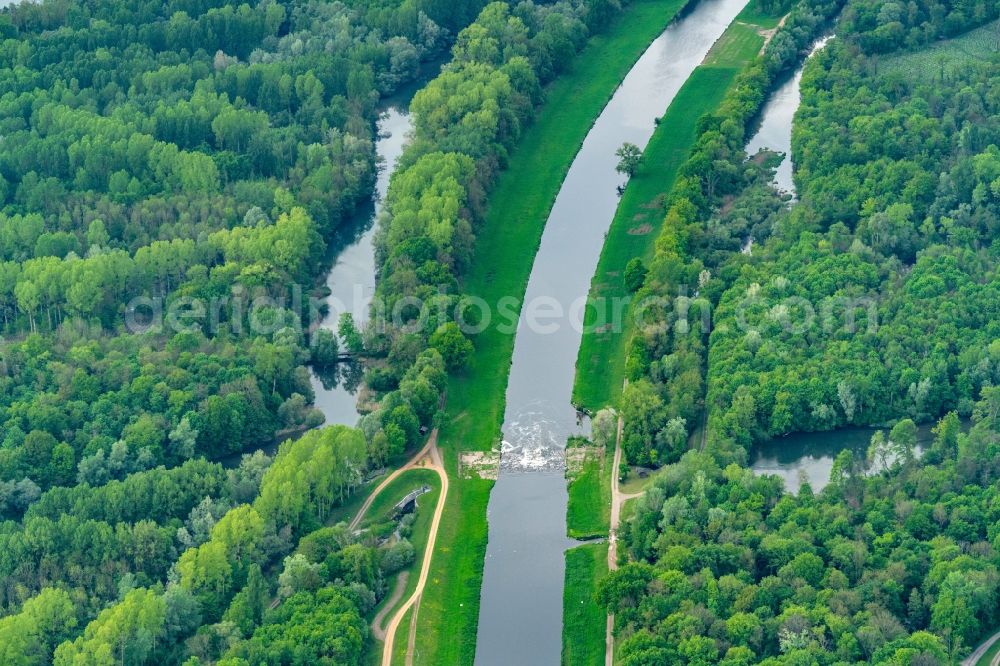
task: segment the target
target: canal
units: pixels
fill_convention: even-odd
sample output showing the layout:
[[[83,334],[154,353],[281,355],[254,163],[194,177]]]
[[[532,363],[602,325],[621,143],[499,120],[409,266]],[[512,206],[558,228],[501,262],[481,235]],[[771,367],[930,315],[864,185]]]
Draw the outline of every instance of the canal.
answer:
[[[686,79],[740,11],[747,0],[704,0],[665,30],[635,64],[593,126],[571,166],[549,216],[526,291],[507,389],[500,476],[491,494],[488,511],[489,537],[481,596],[476,663],[485,666],[517,664],[559,664],[561,651],[564,550],[573,543],[566,537],[566,489],[563,452],[568,436],[587,433],[587,424],[579,421],[570,401],[580,339],[582,313],[598,257],[618,203],[616,187],[624,182],[615,169],[618,162],[615,152],[625,141],[644,147],[654,131],[656,118],[662,115]],[[546,315],[531,326],[531,317],[540,313]]]

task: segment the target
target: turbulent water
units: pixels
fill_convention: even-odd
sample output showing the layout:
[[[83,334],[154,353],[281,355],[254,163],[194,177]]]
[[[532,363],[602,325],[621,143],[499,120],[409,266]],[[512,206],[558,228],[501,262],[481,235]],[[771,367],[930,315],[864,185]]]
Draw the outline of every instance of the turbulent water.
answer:
[[[483,581],[476,658],[476,664],[559,664],[561,648],[564,553],[569,544],[565,523],[567,495],[563,470],[566,439],[588,429],[571,405],[571,393],[581,335],[580,322],[590,284],[605,237],[618,204],[617,186],[622,184],[614,152],[626,141],[644,147],[677,91],[745,4],[747,0],[704,0],[657,38],[634,66],[592,128],[571,167],[551,211],[532,270],[516,340],[507,391],[500,476],[489,503],[489,537]],[[531,326],[531,311],[551,313],[537,326]]]

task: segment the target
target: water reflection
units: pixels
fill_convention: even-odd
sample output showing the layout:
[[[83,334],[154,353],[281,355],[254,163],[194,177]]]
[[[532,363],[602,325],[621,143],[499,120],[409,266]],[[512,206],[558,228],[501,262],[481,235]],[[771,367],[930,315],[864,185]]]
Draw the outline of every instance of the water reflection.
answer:
[[[378,174],[373,200],[368,207],[359,212],[353,223],[341,229],[330,243],[331,255],[334,259],[325,281],[329,294],[326,300],[328,308],[319,326],[336,332],[341,313],[350,312],[359,328],[368,320],[369,308],[375,289],[375,251],[373,241],[376,228],[375,222],[388,189],[389,179],[399,157],[411,125],[409,115],[405,109],[391,107],[379,118],[376,152],[382,165]],[[313,405],[324,414],[327,424],[355,425],[360,417],[357,404],[357,393],[361,378],[361,366],[352,362],[343,362],[327,369],[313,368],[311,383],[315,396]]]
[[[849,449],[864,460],[873,434],[881,429],[888,434],[888,429],[861,427],[849,427],[826,432],[806,433],[797,433],[756,445],[751,452],[751,468],[755,474],[772,474],[780,476],[784,481],[786,489],[794,493],[798,491],[801,478],[805,478],[816,493],[827,485],[835,458],[842,450]],[[932,425],[927,424],[918,426],[917,444],[915,453],[918,457],[933,439]]]
[[[795,195],[795,187],[793,179],[793,165],[791,157],[791,138],[794,116],[801,102],[800,87],[805,62],[803,62],[790,78],[775,89],[768,99],[761,113],[760,127],[745,147],[748,155],[753,156],[763,149],[785,155],[776,170],[773,182],[779,191]],[[811,56],[826,45],[833,36],[827,36],[817,41],[808,55]]]
[[[319,326],[337,332],[340,313],[350,311],[359,327],[368,320],[370,303],[375,291],[375,254],[373,242],[378,214],[387,191],[390,175],[400,155],[411,125],[409,115],[404,106],[391,106],[381,115],[377,123],[376,155],[381,162],[372,199],[358,210],[350,221],[338,228],[333,238],[328,240],[328,252],[331,264],[324,281],[330,295],[324,299],[328,307]],[[314,406],[324,414],[326,424],[356,425],[360,417],[357,402],[357,394],[363,378],[363,369],[359,363],[347,360],[326,368],[311,367],[310,380],[314,395]],[[274,443],[259,448],[269,455],[274,455],[283,437],[296,437],[302,432],[297,430],[278,437]],[[236,452],[219,460],[227,467],[237,467],[244,452]]]
[[[351,395],[355,395],[363,378],[363,368],[360,363],[348,359],[330,367],[318,368],[313,368],[314,378],[319,381],[320,385],[325,392],[334,391],[339,387]]]

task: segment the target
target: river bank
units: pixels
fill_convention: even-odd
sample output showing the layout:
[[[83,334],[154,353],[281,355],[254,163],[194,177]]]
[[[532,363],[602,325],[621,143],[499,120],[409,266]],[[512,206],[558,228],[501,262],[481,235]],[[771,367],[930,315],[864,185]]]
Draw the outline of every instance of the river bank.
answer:
[[[359,211],[353,224],[339,231],[330,244],[331,265],[324,279],[327,295],[321,302],[327,308],[318,326],[336,334],[341,313],[350,313],[359,329],[368,321],[370,304],[375,293],[376,279],[375,250],[373,241],[382,204],[388,190],[390,177],[402,152],[411,124],[407,109],[408,99],[398,99],[388,105],[377,122],[376,153],[381,164],[370,205]],[[324,414],[327,423],[356,425],[360,416],[357,393],[362,379],[362,370],[357,362],[348,359],[323,370],[311,368],[310,380],[314,394],[314,406]]]
[[[626,349],[633,327],[629,308],[624,308],[620,327],[598,327],[596,322],[608,317],[615,299],[625,299],[631,296],[623,280],[625,266],[635,256],[648,265],[666,213],[666,195],[673,187],[679,168],[684,164],[697,137],[697,125],[700,118],[716,109],[738,74],[757,54],[764,43],[763,32],[777,26],[779,17],[763,17],[745,9],[703,63],[695,69],[659,122],[657,131],[649,141],[636,173],[629,179],[603,248],[589,291],[585,330],[576,363],[577,372],[573,390],[573,404],[593,412],[614,403],[620,395],[625,373]]]
[[[567,491],[563,472],[565,443],[570,436],[586,435],[589,428],[572,407],[572,388],[581,333],[573,308],[585,301],[592,274],[619,201],[615,185],[624,185],[624,176],[617,172],[617,150],[624,142],[644,147],[656,129],[656,120],[670,104],[693,71],[746,4],[745,0],[703,0],[668,27],[639,58],[589,131],[564,180],[550,212],[531,271],[523,302],[552,304],[546,327],[534,327],[524,315],[516,336],[506,392],[500,475],[489,502],[489,539],[484,570],[476,659],[477,664],[554,663],[560,660],[563,604],[564,552],[574,542],[566,538]]]
[[[547,88],[548,100],[573,99],[573,104],[552,103],[544,105],[510,157],[507,170],[501,174],[491,195],[485,221],[479,230],[472,267],[463,290],[495,303],[504,296],[523,294],[549,210],[573,159],[589,129],[635,61],[662,30],[683,8],[686,0],[639,0],[624,10],[602,34],[595,35],[575,60],[573,69]],[[431,580],[422,597],[416,624],[416,664],[470,664],[474,661],[480,590],[487,536],[486,509],[493,482],[488,471],[481,479],[476,473],[460,472],[462,452],[492,452],[497,445],[504,405],[504,389],[513,351],[513,335],[490,327],[476,338],[476,351],[467,372],[449,380],[449,399],[439,441],[447,472],[453,481],[438,539],[439,548],[432,563]]]
[[[665,200],[664,193],[671,189],[678,170],[688,157],[696,138],[699,119],[715,110],[738,76],[759,52],[765,41],[765,31],[777,25],[779,18],[755,15],[748,7],[729,26],[703,61],[691,74],[666,110],[646,148],[638,171],[630,180],[617,210],[597,267],[588,300],[626,296],[622,275],[626,263],[635,255],[648,260],[663,220]],[[611,332],[584,335],[580,345],[574,389],[574,403],[595,411],[614,401],[620,393],[624,372],[624,343],[627,338],[627,329],[618,334]],[[576,620],[563,626],[564,656],[577,657],[581,652],[566,651],[567,645],[584,633],[604,634],[606,615],[593,616],[586,632],[576,625],[583,621],[578,610],[570,605],[594,591],[598,579],[590,579],[580,571],[583,558],[579,547],[566,552],[565,616]],[[590,480],[594,473],[586,469],[569,484],[570,506],[594,506],[610,487],[611,475],[617,473],[612,461],[607,460],[608,487],[594,487]],[[570,534],[591,523],[568,511],[567,526]],[[563,663],[574,664],[600,663],[582,659]],[[608,535],[609,523],[603,519],[603,534]],[[607,382],[617,382],[618,390],[611,390]],[[585,589],[570,589],[577,585],[589,586]]]

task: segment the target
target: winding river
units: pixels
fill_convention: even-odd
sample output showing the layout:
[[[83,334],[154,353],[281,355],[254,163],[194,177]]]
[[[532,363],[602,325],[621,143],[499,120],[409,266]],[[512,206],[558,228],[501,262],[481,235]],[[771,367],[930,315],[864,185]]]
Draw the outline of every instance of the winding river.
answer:
[[[751,452],[751,468],[755,474],[766,474],[779,475],[784,481],[785,489],[797,494],[802,480],[807,480],[815,493],[827,485],[835,458],[842,450],[849,449],[861,458],[865,458],[872,437],[879,429],[888,434],[890,428],[854,427],[846,427],[831,431],[808,433],[796,433],[756,445]],[[918,456],[933,440],[932,423],[918,426],[917,446],[915,452]]]
[[[845,427],[833,431],[809,433],[797,433],[756,445],[751,452],[751,469],[757,474],[774,474],[783,478],[787,490],[797,493],[803,480],[807,480],[815,493],[828,484],[835,457],[846,448],[864,459],[873,434],[879,429],[868,427]],[[795,196],[791,150],[791,138],[794,116],[801,102],[800,87],[805,61],[793,75],[773,92],[763,108],[760,127],[747,146],[747,153],[752,156],[765,149],[786,155],[775,172],[774,184],[779,190]],[[930,423],[918,427],[917,454],[934,439]],[[817,41],[810,52],[810,57],[824,47],[833,36],[827,36]],[[969,423],[963,422],[963,428],[967,428]],[[744,247],[749,250],[750,242]]]
[[[805,64],[805,60],[787,80],[772,93],[762,109],[760,127],[746,146],[747,155],[752,156],[765,149],[784,156],[776,170],[773,183],[778,190],[795,196],[795,187],[793,179],[793,161],[791,157],[791,138],[794,116],[801,102],[800,86]],[[813,46],[806,60],[826,45],[833,36],[827,36],[817,41]]]
[[[325,280],[330,295],[325,299],[328,309],[319,326],[337,332],[340,313],[351,312],[359,329],[368,321],[369,307],[376,287],[374,238],[377,218],[387,191],[391,174],[402,150],[411,125],[409,115],[403,106],[388,106],[377,123],[376,152],[381,163],[371,204],[359,212],[354,221],[338,230],[337,234],[330,242],[330,256],[335,257]],[[361,369],[354,362],[342,362],[327,371],[319,372],[314,368],[311,374],[311,382],[315,396],[314,405],[324,414],[327,424],[355,425],[360,417],[357,405],[357,390],[361,377]]]
[[[644,147],[655,129],[655,119],[662,115],[688,76],[744,6],[747,0],[705,0],[667,28],[638,60],[591,129],[573,163],[551,210],[528,284],[516,339],[507,391],[500,476],[492,492],[488,509],[489,537],[481,596],[476,663],[484,666],[503,665],[559,664],[561,651],[564,550],[573,543],[566,536],[567,489],[563,473],[565,442],[570,435],[587,432],[570,403],[584,305],[603,242],[618,204],[616,184],[621,184],[615,151],[625,141]]]
[[[405,103],[388,103],[376,124],[376,152],[380,164],[372,199],[361,206],[353,217],[336,231],[332,239],[328,240],[328,255],[332,261],[324,281],[330,294],[321,301],[329,307],[318,324],[337,333],[340,312],[351,312],[360,328],[368,319],[370,303],[375,291],[375,256],[373,244],[377,218],[388,187],[390,176],[403,148],[411,124]],[[356,425],[360,417],[357,404],[357,393],[362,377],[361,367],[352,362],[341,362],[323,372],[311,367],[310,379],[314,394],[314,406],[324,414],[326,424]],[[239,466],[243,454],[252,450],[233,452],[221,458],[219,462],[228,467]],[[277,437],[275,442],[259,448],[269,455],[275,455],[281,440]]]

